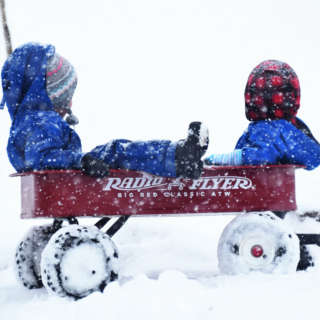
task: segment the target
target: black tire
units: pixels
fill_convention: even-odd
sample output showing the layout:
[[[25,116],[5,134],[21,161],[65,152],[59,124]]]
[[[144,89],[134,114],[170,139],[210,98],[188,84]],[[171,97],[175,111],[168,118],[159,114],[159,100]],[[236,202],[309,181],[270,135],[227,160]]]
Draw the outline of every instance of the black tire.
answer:
[[[312,255],[306,245],[300,245],[300,259],[297,267],[297,271],[301,271],[306,270],[310,267],[314,267],[314,261]]]
[[[76,299],[82,298],[95,291],[102,292],[109,282],[117,279],[118,252],[112,240],[104,233],[94,226],[89,227],[76,225],[70,225],[59,230],[53,235],[42,254],[41,265],[41,270],[42,280],[44,285],[50,293],[63,297],[70,297]]]
[[[280,273],[284,274],[297,271],[296,270],[300,255],[299,246],[299,240],[296,234],[286,225],[284,221],[270,212],[262,213],[249,213],[243,214],[235,218],[225,228],[219,240],[218,251],[219,268],[222,273],[233,274],[245,274],[253,271],[257,271],[265,273]]]
[[[43,226],[36,226],[30,229],[23,239],[19,244],[16,250],[15,259],[15,269],[18,280],[25,287],[29,289],[41,288],[43,285],[41,278],[40,264],[42,251],[47,244],[53,233],[51,225],[45,225]]]

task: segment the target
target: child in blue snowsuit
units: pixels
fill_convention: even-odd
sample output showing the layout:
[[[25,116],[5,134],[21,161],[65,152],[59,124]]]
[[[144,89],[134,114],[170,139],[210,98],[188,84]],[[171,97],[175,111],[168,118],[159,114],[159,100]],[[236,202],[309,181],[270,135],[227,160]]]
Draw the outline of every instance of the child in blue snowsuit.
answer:
[[[309,129],[303,121],[296,117],[297,112],[300,106],[300,87],[298,78],[294,71],[288,64],[275,60],[268,60],[261,63],[253,70],[248,79],[245,91],[245,111],[247,119],[251,121],[247,129],[239,139],[233,152],[225,154],[214,154],[205,159],[205,163],[209,165],[255,165],[278,164],[293,164],[304,165],[308,171],[318,167],[320,163],[320,145],[314,137]]]
[[[28,43],[18,48],[12,53],[3,66],[2,73],[3,100],[0,108],[6,104],[12,121],[7,149],[9,159],[14,168],[19,172],[52,169],[80,169],[86,174],[97,177],[107,176],[109,168],[118,168],[145,171],[158,176],[196,178],[200,176],[203,164],[201,160],[208,146],[208,134],[201,122],[194,122],[190,124],[187,139],[174,142],[165,140],[145,141],[114,140],[104,145],[97,147],[89,153],[83,154],[80,139],[76,132],[69,126],[78,122],[71,110],[71,100],[78,81],[73,67],[67,60],[56,53],[53,45],[43,45],[35,43]]]

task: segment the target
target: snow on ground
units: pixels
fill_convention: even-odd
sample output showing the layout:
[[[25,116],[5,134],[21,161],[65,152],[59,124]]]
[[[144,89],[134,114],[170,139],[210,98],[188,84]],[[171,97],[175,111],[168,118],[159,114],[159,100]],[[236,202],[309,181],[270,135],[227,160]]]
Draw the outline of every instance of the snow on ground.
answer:
[[[320,268],[289,275],[270,275],[258,274],[234,276],[227,276],[220,274],[217,268],[216,247],[219,233],[226,221],[226,218],[201,217],[197,218],[134,218],[116,235],[115,239],[120,251],[121,276],[118,282],[110,284],[103,293],[97,293],[76,302],[48,295],[44,288],[30,291],[21,287],[14,278],[11,263],[0,272],[0,309],[1,319],[26,319],[26,315],[32,319],[98,319],[102,316],[109,319],[126,319],[130,317],[134,319],[230,319],[234,318],[245,319],[271,319],[297,319],[317,316],[318,304],[318,289],[320,285]]]
[[[316,137],[320,138],[319,117],[319,91],[320,55],[318,1],[272,0],[267,3],[252,0],[215,2],[204,0],[137,1],[117,0],[97,1],[31,0],[27,1],[9,0],[6,6],[14,44],[19,45],[30,40],[56,44],[58,52],[68,58],[76,67],[80,82],[72,105],[80,121],[77,130],[81,137],[85,151],[112,138],[151,139],[179,139],[185,136],[188,123],[193,120],[205,121],[210,131],[211,142],[209,152],[229,152],[247,124],[244,114],[243,90],[248,74],[257,63],[268,58],[284,60],[293,66],[300,78],[302,89],[302,105],[300,115],[310,126]],[[114,238],[120,252],[120,279],[107,287],[103,294],[97,293],[76,302],[51,296],[43,289],[29,291],[21,287],[16,280],[13,271],[13,258],[16,245],[30,226],[48,222],[19,220],[19,179],[7,177],[13,170],[8,162],[5,151],[10,123],[7,111],[0,111],[0,195],[1,207],[0,240],[0,320],[37,319],[170,319],[290,319],[315,318],[318,314],[318,299],[320,284],[320,265],[310,270],[289,275],[274,275],[254,274],[247,276],[226,276],[219,273],[216,253],[219,236],[232,216],[137,218],[131,219]],[[319,169],[312,172],[297,171],[297,200],[299,211],[319,209],[319,193],[320,173]],[[301,224],[294,214],[286,219],[298,232],[307,231],[318,232],[320,224],[308,218]],[[1,44],[0,59],[2,64],[5,58],[4,46]],[[314,248],[314,253],[319,260],[320,251]],[[84,219],[83,224],[92,224],[91,219]]]

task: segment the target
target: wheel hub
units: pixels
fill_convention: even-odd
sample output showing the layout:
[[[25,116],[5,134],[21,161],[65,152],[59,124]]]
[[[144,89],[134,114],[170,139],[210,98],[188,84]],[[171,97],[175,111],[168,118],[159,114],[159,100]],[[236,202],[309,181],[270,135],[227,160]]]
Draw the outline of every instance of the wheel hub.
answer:
[[[61,273],[60,277],[64,287],[69,293],[81,295],[93,288],[98,288],[104,279],[108,278],[108,269],[106,263],[106,259],[103,250],[98,246],[89,242],[90,243],[84,243],[67,251],[64,256],[61,263]]]
[[[254,245],[253,247],[252,245],[251,252],[252,256],[256,258],[258,258],[262,256],[264,252],[262,246],[258,245]]]
[[[246,261],[248,265],[251,269],[255,270],[259,270],[272,262],[275,254],[275,249],[272,242],[268,238],[263,238],[258,234],[252,234],[245,237],[240,244],[240,253]]]

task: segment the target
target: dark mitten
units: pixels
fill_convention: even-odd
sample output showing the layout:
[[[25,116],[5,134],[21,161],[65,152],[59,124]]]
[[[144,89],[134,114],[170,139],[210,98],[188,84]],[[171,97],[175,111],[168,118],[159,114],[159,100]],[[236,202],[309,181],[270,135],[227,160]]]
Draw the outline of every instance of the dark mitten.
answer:
[[[87,175],[94,177],[100,178],[108,176],[109,172],[109,166],[102,160],[95,158],[91,155],[87,154],[82,157],[81,162],[81,170]]]
[[[196,179],[200,177],[203,167],[203,163],[201,159],[207,150],[209,141],[208,132],[207,128],[200,122],[192,122],[189,126],[188,135],[187,139],[180,141],[179,142],[176,148],[175,160],[176,164],[176,172],[178,177],[180,176],[185,178]]]

